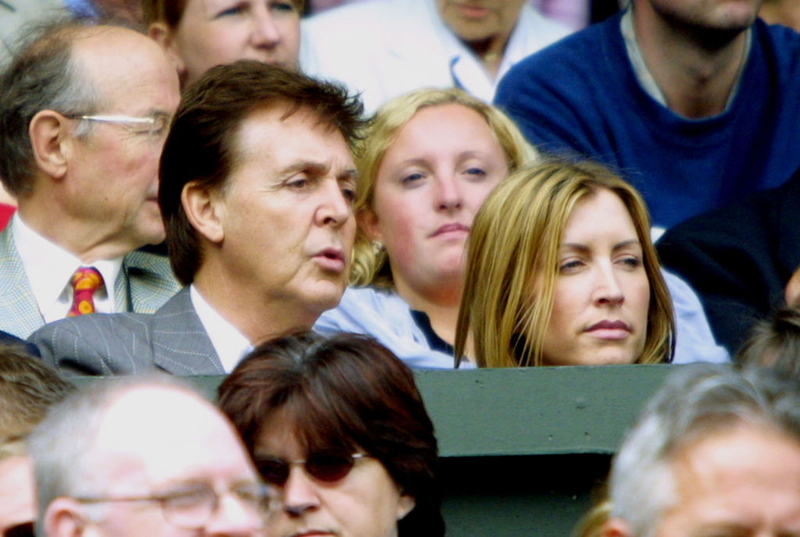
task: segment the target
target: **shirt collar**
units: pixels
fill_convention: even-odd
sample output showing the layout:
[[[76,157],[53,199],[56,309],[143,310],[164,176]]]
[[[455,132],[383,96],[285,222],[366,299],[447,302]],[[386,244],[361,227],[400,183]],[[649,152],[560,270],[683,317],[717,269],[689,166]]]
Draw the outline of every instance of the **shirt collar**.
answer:
[[[226,372],[230,373],[236,366],[253,348],[249,341],[240,331],[217,312],[202,296],[193,283],[190,287],[190,297],[194,308]]]
[[[650,97],[663,106],[667,106],[665,96],[647,67],[637,42],[633,20],[633,8],[629,7],[620,19],[620,28],[626,48],[627,55],[640,86]],[[726,104],[726,111],[729,109],[736,95],[749,54],[752,40],[752,29],[748,29],[744,53],[735,84]]]
[[[47,322],[59,319],[65,316],[71,305],[71,277],[80,266],[87,266],[81,260],[35,231],[24,222],[17,211],[14,215],[11,222],[14,241],[24,269],[40,311]],[[99,292],[95,301],[97,311],[110,312],[115,311],[115,283],[122,267],[122,257],[109,260],[98,260],[90,265],[98,270],[103,278],[105,292]]]

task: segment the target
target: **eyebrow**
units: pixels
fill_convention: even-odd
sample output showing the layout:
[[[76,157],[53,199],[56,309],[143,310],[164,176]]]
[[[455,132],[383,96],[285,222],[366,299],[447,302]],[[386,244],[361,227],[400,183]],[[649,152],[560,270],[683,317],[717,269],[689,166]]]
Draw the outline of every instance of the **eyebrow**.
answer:
[[[331,166],[314,161],[303,160],[292,164],[280,170],[278,175],[283,178],[288,177],[298,172],[306,171],[315,176],[322,176],[330,171]],[[342,174],[337,175],[337,180],[357,180],[358,174],[357,170],[352,167],[347,167]]]
[[[583,253],[588,253],[591,249],[590,247],[584,244],[578,243],[563,243],[560,245],[560,249],[568,249],[577,251]],[[612,251],[617,251],[625,248],[631,246],[637,246],[641,247],[641,242],[637,239],[629,239],[631,240],[622,241],[617,243],[613,246]]]

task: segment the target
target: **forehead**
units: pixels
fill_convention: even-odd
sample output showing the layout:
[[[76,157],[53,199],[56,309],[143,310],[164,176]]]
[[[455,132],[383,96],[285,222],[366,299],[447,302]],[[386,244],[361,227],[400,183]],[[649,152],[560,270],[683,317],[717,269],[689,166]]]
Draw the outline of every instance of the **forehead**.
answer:
[[[765,426],[743,423],[727,429],[709,434],[680,448],[672,459],[671,467],[675,480],[677,499],[673,507],[663,515],[660,535],[705,534],[713,529],[728,528],[740,528],[739,535],[751,535],[768,530],[771,535],[787,533],[800,534],[800,443],[781,432]]]
[[[569,242],[571,238],[579,236],[592,236],[605,234],[611,231],[636,234],[636,227],[629,210],[622,200],[615,192],[601,187],[586,194],[577,200],[571,213],[568,218],[564,234],[564,241]],[[604,224],[598,227],[599,222]]]
[[[139,493],[176,482],[195,480],[213,481],[230,478],[247,478],[252,472],[242,447],[231,426],[211,405],[185,392],[161,388],[142,389],[126,394],[114,402],[101,421],[94,445],[94,453],[112,487],[135,490],[117,491]]]
[[[335,160],[343,165],[352,166],[352,153],[342,133],[308,108],[302,107],[294,110],[287,105],[278,105],[263,109],[258,109],[248,114],[237,127],[232,137],[232,146],[236,164],[240,165],[257,160],[263,163],[269,162],[277,166],[283,166],[290,162],[306,159],[319,161],[321,163]]]
[[[100,98],[111,106],[148,109],[153,108],[172,113],[177,106],[179,98],[179,87],[177,74],[163,51],[150,39],[133,31],[122,28],[99,27],[94,31],[74,40],[73,53],[74,62],[80,73],[90,82]]]

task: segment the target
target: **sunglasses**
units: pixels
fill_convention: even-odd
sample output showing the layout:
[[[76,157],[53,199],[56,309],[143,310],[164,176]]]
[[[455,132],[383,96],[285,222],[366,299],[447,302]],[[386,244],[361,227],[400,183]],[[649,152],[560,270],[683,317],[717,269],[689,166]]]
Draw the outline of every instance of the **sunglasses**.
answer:
[[[255,458],[255,464],[257,469],[265,482],[278,486],[284,486],[289,477],[291,466],[296,465],[304,466],[306,473],[316,480],[327,483],[332,483],[340,480],[347,476],[354,466],[357,460],[370,457],[361,453],[352,454],[331,452],[321,452],[309,455],[306,460],[289,461],[275,458]]]

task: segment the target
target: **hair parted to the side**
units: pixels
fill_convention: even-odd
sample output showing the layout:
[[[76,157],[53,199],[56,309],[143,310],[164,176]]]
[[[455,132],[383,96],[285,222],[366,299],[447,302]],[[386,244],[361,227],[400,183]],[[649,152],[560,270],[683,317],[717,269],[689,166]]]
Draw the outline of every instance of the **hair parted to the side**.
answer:
[[[399,131],[422,109],[449,104],[461,105],[478,113],[487,123],[504,152],[509,173],[538,158],[538,153],[526,140],[513,121],[498,109],[456,88],[443,89],[425,88],[410,92],[390,100],[381,107],[371,121],[356,159],[359,175],[359,181],[354,209],[356,215],[372,209],[376,181],[384,156],[396,139]],[[374,246],[359,225],[354,250],[354,260],[351,275],[351,283],[358,286],[374,285],[382,287],[393,287],[393,282],[385,251]]]
[[[171,265],[179,281],[186,285],[191,283],[202,262],[202,249],[199,235],[190,223],[181,202],[181,193],[189,182],[210,190],[223,188],[237,160],[237,134],[242,124],[253,112],[281,107],[287,110],[282,119],[289,117],[301,108],[312,111],[321,124],[340,132],[352,149],[363,131],[363,107],[358,97],[350,97],[342,86],[320,81],[301,74],[252,60],[242,60],[232,64],[216,66],[208,71],[185,91],[164,146],[160,163],[159,202],[166,230],[166,237]]]
[[[478,366],[483,367],[543,366],[542,346],[553,307],[555,283],[558,273],[558,251],[567,222],[578,201],[600,189],[610,190],[619,197],[629,212],[642,248],[644,268],[650,285],[650,301],[644,350],[635,363],[654,363],[671,360],[674,343],[674,325],[672,303],[650,236],[648,215],[642,198],[634,188],[601,164],[550,159],[539,164],[515,172],[491,193],[475,217],[468,241],[465,286],[459,313],[455,343],[455,357],[463,356],[470,335]],[[537,276],[536,297],[533,296],[533,280]]]
[[[36,170],[36,164],[29,132],[30,123],[34,116],[42,110],[53,110],[66,116],[95,113],[100,105],[97,91],[73,55],[73,44],[75,40],[96,31],[103,31],[90,21],[59,18],[46,22],[27,31],[25,39],[0,77],[0,177],[6,190],[18,198],[28,197],[32,193]],[[80,122],[76,127],[75,136],[85,135],[92,129],[88,122]]]
[[[283,411],[296,433],[298,442],[310,453],[332,448],[364,451],[382,464],[402,491],[415,499],[415,508],[398,523],[399,537],[443,537],[444,523],[440,510],[442,497],[437,481],[438,467],[437,445],[432,424],[416,386],[412,372],[387,349],[369,337],[355,334],[340,334],[327,339],[312,332],[301,332],[266,342],[256,348],[220,385],[218,404],[234,423],[251,455],[266,419],[277,411]]]
[[[609,517],[623,519],[629,523],[633,537],[654,537],[661,517],[678,500],[675,479],[672,469],[673,456],[682,448],[703,437],[745,424],[773,429],[800,443],[800,385],[795,377],[764,368],[747,368],[742,372],[728,365],[696,364],[677,368],[645,406],[635,425],[627,435],[612,464],[609,487],[611,508]]]

